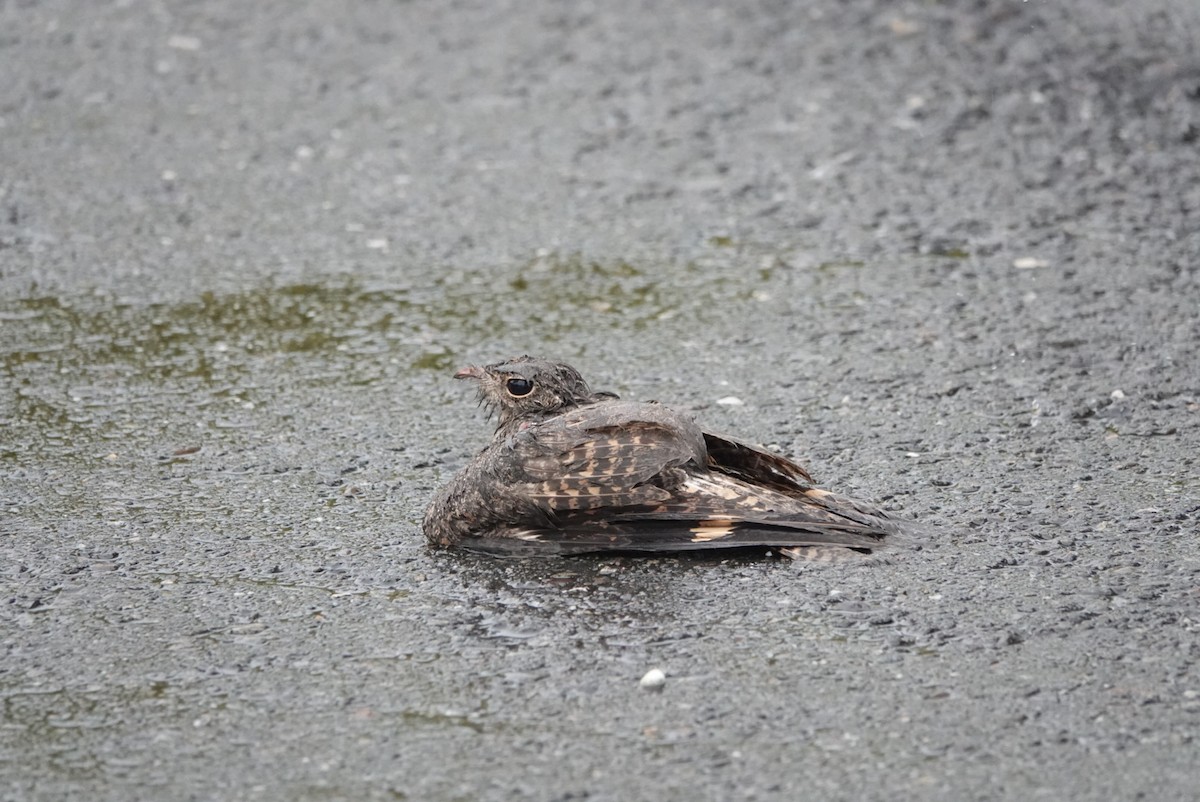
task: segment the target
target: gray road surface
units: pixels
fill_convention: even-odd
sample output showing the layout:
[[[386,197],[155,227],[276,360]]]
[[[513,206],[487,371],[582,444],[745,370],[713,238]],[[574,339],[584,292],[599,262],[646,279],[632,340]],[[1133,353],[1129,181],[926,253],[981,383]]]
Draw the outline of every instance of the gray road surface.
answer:
[[[20,2],[0,2],[0,800],[394,800],[1195,799],[1200,778],[1200,9],[1194,0],[1136,2],[444,2]],[[824,484],[904,512],[928,528],[919,544],[882,564],[809,567],[770,558],[500,560],[427,550],[417,527],[430,492],[484,443],[490,429],[451,369],[524,351],[569,359],[600,387],[693,410],[704,423],[800,456]],[[667,675],[660,693],[638,688],[650,668]]]

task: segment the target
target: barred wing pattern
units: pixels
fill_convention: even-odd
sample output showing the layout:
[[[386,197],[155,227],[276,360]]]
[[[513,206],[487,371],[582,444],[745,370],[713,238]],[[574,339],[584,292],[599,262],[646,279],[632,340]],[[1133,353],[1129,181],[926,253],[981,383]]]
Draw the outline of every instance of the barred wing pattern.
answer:
[[[606,401],[526,428],[516,434],[491,458],[507,462],[506,474],[518,479],[505,486],[504,495],[525,500],[542,514],[525,519],[501,522],[462,544],[488,551],[572,553],[607,551],[665,552],[760,546],[800,549],[794,556],[810,557],[875,550],[900,529],[881,512],[812,486],[808,473],[795,463],[731,438],[700,431],[690,419],[657,405]]]

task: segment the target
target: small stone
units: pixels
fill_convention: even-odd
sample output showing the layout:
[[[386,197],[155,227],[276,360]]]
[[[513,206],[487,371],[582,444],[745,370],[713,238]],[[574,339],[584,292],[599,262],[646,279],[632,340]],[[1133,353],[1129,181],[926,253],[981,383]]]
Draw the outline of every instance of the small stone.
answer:
[[[719,405],[726,406],[742,406],[745,402],[740,398],[733,396],[728,396],[720,398],[715,402]]]
[[[640,680],[639,684],[642,688],[650,690],[660,690],[665,684],[666,678],[665,674],[661,669],[653,668],[646,672]]]
[[[202,44],[201,40],[197,37],[177,34],[169,37],[167,41],[168,47],[179,50],[190,51],[197,51],[201,48]]]

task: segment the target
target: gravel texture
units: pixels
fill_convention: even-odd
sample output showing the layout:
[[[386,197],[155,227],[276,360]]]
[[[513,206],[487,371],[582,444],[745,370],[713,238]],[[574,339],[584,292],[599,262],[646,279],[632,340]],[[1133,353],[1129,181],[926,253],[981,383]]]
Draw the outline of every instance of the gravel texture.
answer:
[[[0,636],[0,800],[391,800],[1194,799],[1200,778],[1200,11],[1194,0],[1125,3],[1017,2],[426,2],[0,2]],[[417,527],[432,490],[488,439],[489,426],[450,371],[524,351],[569,360],[598,388],[690,408],[706,424],[800,457],[824,485],[904,513],[925,529],[915,547],[873,564],[807,566],[766,556],[507,560],[428,550]],[[651,693],[638,682],[657,668],[667,680]]]

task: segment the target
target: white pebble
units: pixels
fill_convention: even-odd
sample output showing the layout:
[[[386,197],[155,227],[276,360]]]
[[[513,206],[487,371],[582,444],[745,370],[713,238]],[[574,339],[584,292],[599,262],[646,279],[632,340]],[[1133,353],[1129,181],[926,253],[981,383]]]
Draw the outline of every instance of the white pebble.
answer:
[[[643,688],[648,689],[661,689],[664,685],[667,678],[661,669],[655,668],[646,672],[638,684]]]
[[[744,401],[738,397],[732,396],[721,397],[715,402],[719,405],[728,406],[739,406],[744,405]]]
[[[167,41],[168,47],[175,49],[187,51],[196,51],[200,49],[202,45],[201,40],[196,37],[192,36],[176,34],[169,37]]]
[[[1026,256],[1018,258],[1013,261],[1013,267],[1024,270],[1044,268],[1049,266],[1049,262],[1039,258]]]

